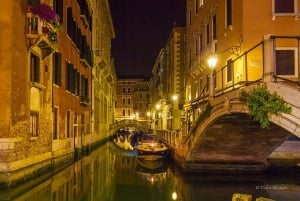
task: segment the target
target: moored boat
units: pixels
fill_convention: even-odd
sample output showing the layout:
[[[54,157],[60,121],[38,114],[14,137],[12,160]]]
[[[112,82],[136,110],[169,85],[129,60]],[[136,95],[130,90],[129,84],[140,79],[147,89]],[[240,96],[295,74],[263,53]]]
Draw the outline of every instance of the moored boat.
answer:
[[[150,134],[144,134],[140,140],[139,141],[137,146],[136,147],[137,153],[137,157],[142,160],[147,161],[152,161],[164,159],[167,155],[168,151],[168,147],[162,142],[157,138],[157,136]]]

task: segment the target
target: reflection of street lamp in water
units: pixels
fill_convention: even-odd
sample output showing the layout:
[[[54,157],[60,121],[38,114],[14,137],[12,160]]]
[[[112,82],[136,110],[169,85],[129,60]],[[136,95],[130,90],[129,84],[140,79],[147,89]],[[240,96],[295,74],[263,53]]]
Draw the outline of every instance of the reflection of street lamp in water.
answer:
[[[177,200],[177,193],[178,192],[174,191],[172,193],[172,200]]]
[[[214,97],[215,93],[215,86],[214,73],[214,69],[216,65],[217,61],[218,60],[214,57],[210,57],[208,60],[208,64],[210,69],[209,80],[209,93],[210,97]]]

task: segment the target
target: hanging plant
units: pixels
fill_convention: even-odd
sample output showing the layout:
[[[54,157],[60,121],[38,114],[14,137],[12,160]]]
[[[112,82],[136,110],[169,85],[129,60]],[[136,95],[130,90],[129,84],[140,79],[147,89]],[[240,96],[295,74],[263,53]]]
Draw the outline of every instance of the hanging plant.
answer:
[[[57,43],[58,39],[58,34],[54,31],[50,31],[48,34],[48,39],[53,43]]]
[[[49,5],[42,3],[37,5],[36,5],[32,8],[32,12],[33,14],[38,16],[43,22],[42,31],[43,34],[47,35],[48,39],[53,43],[57,43],[58,41],[58,33],[63,29],[62,25],[59,21],[59,17],[53,9]],[[29,2],[31,6],[33,5],[33,4]]]
[[[56,13],[49,5],[41,3],[42,4],[39,4],[35,7],[32,8],[32,13],[39,16],[42,20],[44,20],[48,22],[52,22],[58,18],[57,14]]]
[[[273,114],[277,115],[281,113],[287,113],[287,114],[291,113],[291,107],[287,106],[286,102],[275,92],[272,94],[268,91],[266,85],[262,85],[253,89],[248,92],[247,92],[243,90],[240,95],[240,100],[244,102],[245,102],[249,109],[249,114],[253,117],[254,121],[260,123],[261,127],[264,128],[268,128],[270,125],[269,114]]]

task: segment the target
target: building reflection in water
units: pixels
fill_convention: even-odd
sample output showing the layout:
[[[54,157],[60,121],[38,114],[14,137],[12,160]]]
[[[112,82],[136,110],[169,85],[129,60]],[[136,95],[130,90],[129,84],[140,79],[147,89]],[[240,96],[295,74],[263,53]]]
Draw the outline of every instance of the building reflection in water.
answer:
[[[133,201],[137,200],[150,201],[155,201],[159,200],[166,201],[178,200],[179,201],[202,200],[216,201],[223,200],[231,200],[234,193],[240,193],[251,194],[254,199],[258,197],[264,197],[271,198],[277,201],[299,201],[300,193],[300,178],[298,173],[296,176],[275,175],[271,176],[261,175],[238,175],[196,174],[188,176],[182,176],[180,171],[168,164],[164,163],[160,167],[154,168],[149,168],[144,166],[136,160],[136,156],[134,151],[124,151],[119,149],[112,143],[106,143],[93,152],[60,171],[56,170],[49,174],[13,188],[7,189],[0,189],[0,200],[13,201],[123,201]]]

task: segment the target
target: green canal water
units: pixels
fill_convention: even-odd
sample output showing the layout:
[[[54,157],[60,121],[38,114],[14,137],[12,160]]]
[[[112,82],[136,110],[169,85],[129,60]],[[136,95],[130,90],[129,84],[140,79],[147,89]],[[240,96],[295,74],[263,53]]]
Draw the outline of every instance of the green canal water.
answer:
[[[104,144],[89,154],[76,161],[71,165],[59,171],[55,171],[50,175],[39,178],[38,182],[30,181],[13,188],[0,190],[0,200],[29,201],[171,201],[175,200],[182,201],[231,201],[232,197],[235,193],[252,195],[252,201],[259,197],[263,197],[279,201],[300,201],[300,173],[294,172],[287,169],[281,172],[277,171],[271,174],[243,175],[213,174],[214,173],[206,174],[182,175],[171,162],[166,162],[162,164],[155,164],[156,168],[152,167],[150,168],[145,166],[136,159],[136,153],[133,151],[125,151],[118,148],[115,144],[109,142]]]

